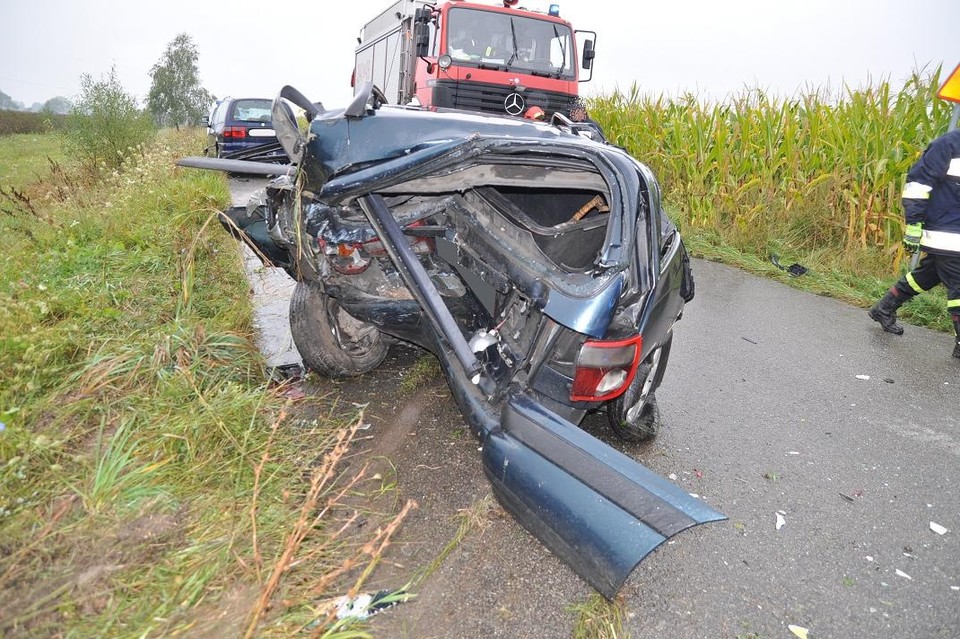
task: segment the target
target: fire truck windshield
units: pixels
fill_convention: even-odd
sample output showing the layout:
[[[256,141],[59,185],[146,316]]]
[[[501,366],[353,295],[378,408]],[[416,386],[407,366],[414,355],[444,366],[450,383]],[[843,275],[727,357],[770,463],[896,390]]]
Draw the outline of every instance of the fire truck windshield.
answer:
[[[446,27],[447,39],[447,51],[456,65],[489,68],[494,67],[550,77],[575,79],[572,33],[566,25],[548,20],[497,12],[463,8],[452,8],[448,14]]]

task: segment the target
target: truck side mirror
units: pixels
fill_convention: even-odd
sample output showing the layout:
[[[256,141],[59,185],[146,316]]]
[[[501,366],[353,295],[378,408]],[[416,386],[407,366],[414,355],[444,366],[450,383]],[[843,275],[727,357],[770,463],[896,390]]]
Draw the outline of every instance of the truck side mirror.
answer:
[[[582,56],[582,69],[591,69],[595,55],[594,42],[591,40],[585,40],[584,42]]]
[[[430,36],[428,24],[421,22],[416,22],[414,29],[414,34],[416,57],[426,57],[429,53],[429,44]]]

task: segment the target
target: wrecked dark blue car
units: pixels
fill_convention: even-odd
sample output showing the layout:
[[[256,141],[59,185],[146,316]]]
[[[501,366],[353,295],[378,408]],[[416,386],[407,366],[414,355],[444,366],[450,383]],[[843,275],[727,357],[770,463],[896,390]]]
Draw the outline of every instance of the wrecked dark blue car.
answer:
[[[292,334],[306,365],[326,376],[358,375],[379,366],[393,340],[416,343],[437,355],[464,416],[482,442],[484,468],[499,500],[524,526],[606,597],[613,597],[636,564],[669,536],[697,524],[720,519],[724,516],[577,427],[588,412],[605,411],[615,434],[640,441],[655,436],[660,420],[655,396],[669,359],[673,327],[694,292],[688,257],[678,231],[661,210],[659,185],[648,168],[586,127],[555,114],[552,123],[385,105],[379,90],[367,85],[346,109],[326,110],[287,86],[274,103],[273,118],[278,137],[292,163],[290,167],[194,157],[179,161],[184,166],[279,176],[248,207],[225,211],[225,224],[269,263],[283,267],[297,282],[290,309]],[[283,104],[286,99],[305,111],[310,130],[301,132]]]

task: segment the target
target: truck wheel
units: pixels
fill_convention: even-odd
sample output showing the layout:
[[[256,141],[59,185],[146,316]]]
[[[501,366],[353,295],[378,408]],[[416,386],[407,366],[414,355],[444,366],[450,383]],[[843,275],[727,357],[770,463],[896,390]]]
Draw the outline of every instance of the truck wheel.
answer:
[[[290,324],[293,340],[299,351],[306,367],[328,377],[345,377],[363,374],[376,368],[385,358],[388,347],[381,333],[373,326],[354,318],[341,309],[339,303],[315,286],[298,281],[290,302]]]
[[[615,435],[626,441],[637,442],[649,441],[658,435],[661,419],[655,395],[655,391],[660,382],[668,360],[672,338],[672,334],[661,346],[648,355],[645,361],[639,365],[636,375],[627,390],[608,405],[607,414],[610,425]]]

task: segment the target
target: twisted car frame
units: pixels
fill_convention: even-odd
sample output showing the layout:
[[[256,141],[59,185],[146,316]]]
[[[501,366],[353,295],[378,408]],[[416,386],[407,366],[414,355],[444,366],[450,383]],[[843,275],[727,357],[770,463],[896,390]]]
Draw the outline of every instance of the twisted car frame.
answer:
[[[611,599],[640,560],[670,536],[696,524],[723,519],[723,515],[578,427],[586,413],[604,411],[617,435],[638,441],[655,436],[660,419],[655,396],[668,362],[674,326],[694,292],[689,260],[679,233],[660,207],[660,188],[652,172],[622,149],[605,142],[594,126],[573,122],[557,113],[549,123],[471,113],[388,105],[379,90],[367,83],[345,109],[327,110],[286,86],[274,102],[274,126],[291,166],[184,157],[180,165],[275,176],[248,205],[224,212],[224,224],[268,263],[282,267],[297,282],[290,306],[291,333],[307,367],[327,376],[359,375],[376,367],[396,339],[420,345],[437,355],[458,406],[482,444],[484,469],[499,500],[527,529],[605,596]],[[308,131],[298,128],[283,101],[290,101],[306,113]]]

